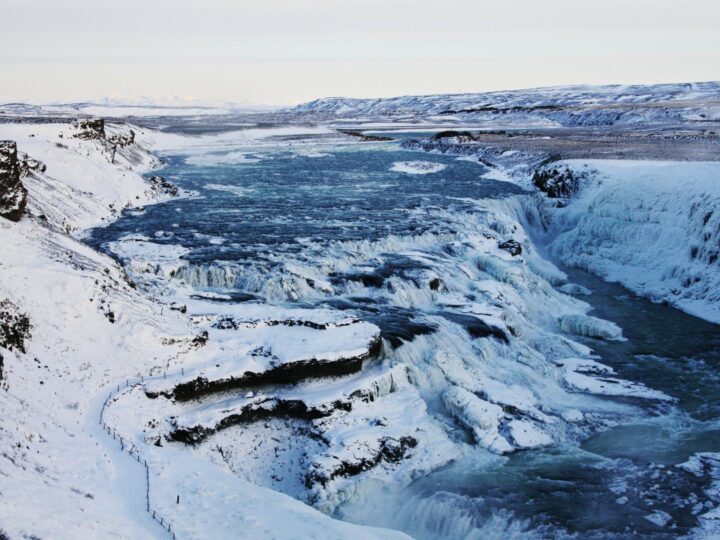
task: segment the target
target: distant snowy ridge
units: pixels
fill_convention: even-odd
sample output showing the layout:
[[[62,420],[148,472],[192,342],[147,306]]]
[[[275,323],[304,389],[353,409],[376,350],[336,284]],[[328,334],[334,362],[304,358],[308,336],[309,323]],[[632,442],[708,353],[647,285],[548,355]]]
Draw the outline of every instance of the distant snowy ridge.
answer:
[[[492,120],[495,125],[507,123],[520,124],[524,126],[541,124],[571,126],[629,124],[644,122],[663,123],[675,123],[705,119],[708,113],[708,105],[712,105],[709,114],[720,118],[720,82],[648,85],[568,86],[466,94],[447,94],[370,99],[332,97],[315,100],[287,110],[292,113],[334,118],[359,118],[363,119],[383,117],[389,119],[427,117],[434,121],[448,120],[473,121]]]
[[[294,112],[305,113],[323,113],[345,116],[364,114],[409,114],[413,113],[438,114],[448,111],[460,112],[475,108],[489,107],[500,108],[551,108],[644,104],[690,100],[720,100],[720,82],[704,82],[700,83],[687,83],[648,85],[565,86],[518,90],[463,94],[443,94],[370,99],[332,97],[315,100],[290,109]]]

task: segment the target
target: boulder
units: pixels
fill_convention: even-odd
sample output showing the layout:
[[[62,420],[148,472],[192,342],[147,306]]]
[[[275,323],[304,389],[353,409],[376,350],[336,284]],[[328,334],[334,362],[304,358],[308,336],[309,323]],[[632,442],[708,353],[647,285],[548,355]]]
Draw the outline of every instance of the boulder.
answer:
[[[13,221],[18,221],[22,215],[27,204],[27,191],[20,180],[20,170],[17,157],[17,147],[15,141],[0,141],[0,216]]]
[[[522,247],[520,243],[512,239],[507,241],[499,243],[498,247],[508,252],[513,256],[518,256],[522,254]]]
[[[153,190],[160,194],[164,194],[175,197],[179,195],[179,189],[175,185],[168,181],[164,177],[157,175],[155,175],[147,179]]]

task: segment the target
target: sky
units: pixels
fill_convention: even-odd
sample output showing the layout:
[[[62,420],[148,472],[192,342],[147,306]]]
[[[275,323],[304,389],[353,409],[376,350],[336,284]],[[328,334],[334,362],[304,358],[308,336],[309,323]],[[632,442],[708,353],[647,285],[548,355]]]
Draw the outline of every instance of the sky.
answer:
[[[414,94],[471,92],[568,84],[646,83],[720,80],[720,0],[703,0],[177,0],[0,0],[3,28],[0,34],[0,102],[61,102],[110,99],[127,102],[190,103],[292,104],[326,96],[377,97]]]

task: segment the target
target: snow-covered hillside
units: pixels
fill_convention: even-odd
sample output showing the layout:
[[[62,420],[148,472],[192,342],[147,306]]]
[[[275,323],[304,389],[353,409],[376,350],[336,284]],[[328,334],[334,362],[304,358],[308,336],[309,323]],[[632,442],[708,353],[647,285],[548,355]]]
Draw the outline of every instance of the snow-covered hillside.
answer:
[[[465,121],[470,122],[491,121],[497,124],[512,123],[522,127],[535,126],[580,126],[652,123],[680,123],[688,121],[700,121],[720,117],[720,82],[648,85],[574,86],[468,94],[433,95],[372,99],[357,99],[336,97],[319,99],[290,109],[294,114],[307,114],[339,119],[346,118],[369,119],[426,118],[437,121]]]

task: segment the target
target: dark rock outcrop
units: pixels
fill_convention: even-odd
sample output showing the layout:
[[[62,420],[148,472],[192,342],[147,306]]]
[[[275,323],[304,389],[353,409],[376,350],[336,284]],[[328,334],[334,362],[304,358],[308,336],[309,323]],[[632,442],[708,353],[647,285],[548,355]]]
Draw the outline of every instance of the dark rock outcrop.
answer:
[[[365,142],[382,142],[395,140],[393,138],[385,136],[371,135],[363,133],[359,131],[351,130],[340,130],[339,132],[349,136],[355,137],[360,139]]]
[[[74,136],[74,137],[85,140],[100,140],[106,138],[104,118],[93,118],[91,119],[81,119],[74,122],[73,125],[78,131]]]
[[[468,142],[477,140],[476,139],[471,132],[466,131],[445,130],[437,133],[431,138],[437,141],[444,139],[450,138],[457,139],[457,142]]]
[[[27,205],[27,191],[20,179],[20,170],[17,155],[17,147],[15,141],[0,141],[0,216],[13,221],[18,221],[21,217]]]
[[[26,176],[32,173],[44,173],[47,169],[46,165],[42,162],[38,160],[32,158],[26,154],[22,153],[18,153],[18,166],[19,172],[21,177]]]
[[[209,380],[205,377],[200,377],[178,384],[169,395],[145,391],[149,398],[155,398],[164,395],[180,401],[186,401],[222,391],[242,389],[269,384],[293,384],[309,378],[339,376],[355,373],[360,371],[365,360],[377,355],[381,345],[379,337],[371,345],[367,353],[353,357],[327,361],[315,359],[308,359],[279,365],[266,371],[260,372],[254,372],[248,371],[241,375],[221,379]],[[262,354],[261,350],[256,354]]]
[[[532,182],[537,188],[545,193],[551,198],[566,198],[571,196],[576,193],[579,187],[580,176],[568,167],[555,167],[551,168],[547,168],[535,171],[533,175]]]
[[[313,407],[298,399],[267,398],[262,401],[250,404],[239,411],[224,417],[213,426],[205,426],[199,425],[188,427],[176,427],[169,433],[168,438],[174,441],[195,445],[201,442],[209,436],[235,425],[251,423],[270,418],[292,418],[310,420],[321,418],[329,415],[337,409],[351,410],[352,406],[349,402],[337,401],[324,407]]]
[[[321,468],[316,465],[310,467],[305,479],[306,487],[311,488],[315,483],[324,486],[334,478],[353,476],[373,468],[383,461],[390,463],[396,463],[405,457],[408,450],[417,446],[418,442],[413,436],[403,436],[398,439],[387,437],[381,439],[378,450],[359,457],[355,457],[353,460],[339,461],[337,465],[330,470]]]
[[[19,307],[7,300],[0,301],[0,347],[9,350],[16,350],[25,353],[25,341],[31,337],[31,326],[29,318],[20,311]],[[3,377],[3,358],[0,353],[0,381]]]
[[[505,242],[499,243],[498,246],[499,248],[507,251],[513,256],[518,256],[522,254],[522,247],[520,243],[512,239]]]
[[[173,197],[178,196],[179,192],[178,187],[168,181],[163,177],[158,175],[154,175],[148,179],[148,183],[149,182],[153,190],[159,193],[165,194]]]
[[[126,133],[119,133],[112,135],[107,138],[108,142],[122,148],[132,145],[135,141],[135,132],[131,129]]]

